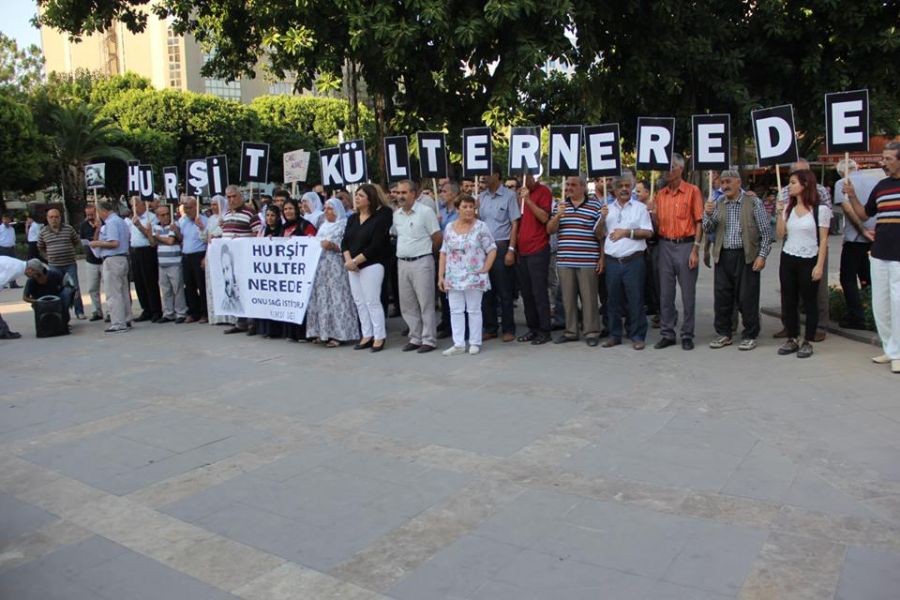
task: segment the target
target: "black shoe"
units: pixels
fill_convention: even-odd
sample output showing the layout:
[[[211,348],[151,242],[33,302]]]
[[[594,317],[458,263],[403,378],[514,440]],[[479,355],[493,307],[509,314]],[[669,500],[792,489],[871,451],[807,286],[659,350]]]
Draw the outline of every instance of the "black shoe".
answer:
[[[140,322],[151,321],[151,316],[149,315],[143,314],[138,317],[138,318],[134,319],[134,322]]]
[[[409,352],[418,350],[421,346],[420,345],[409,342],[402,349],[403,352]]]
[[[693,350],[694,348],[694,343],[692,339],[693,338],[682,338],[682,346],[683,350]]]
[[[571,336],[561,335],[554,340],[554,344],[561,344],[565,343],[578,341],[579,338],[576,336]]]
[[[676,345],[677,341],[673,338],[662,337],[654,346],[655,349],[662,349],[666,348],[670,346]]]
[[[531,341],[531,345],[542,345],[546,343],[551,341],[551,337],[549,333],[540,333]]]
[[[132,321],[127,321],[126,323],[126,327],[128,328],[132,328]]]
[[[89,322],[92,322],[101,321],[105,318],[103,316],[96,313],[95,313],[89,318]]]
[[[174,320],[175,324],[181,324],[185,323],[186,319],[185,317],[179,317]]]
[[[167,317],[162,317],[158,319],[151,322],[153,322],[159,324],[161,324],[173,322],[173,319],[171,319]]]
[[[424,354],[432,351],[435,350],[435,347],[430,345],[424,344],[418,348],[417,353],[422,354]]]
[[[236,326],[232,326],[232,327],[224,331],[223,333],[227,335],[229,334],[246,333],[247,331]]]
[[[604,328],[600,333],[599,336],[601,338],[605,338],[609,336],[609,330]]]
[[[385,348],[386,344],[386,339],[382,340],[382,344],[379,346],[375,346],[374,344],[374,340],[371,348],[371,352],[373,352],[373,353],[382,351]]]
[[[164,317],[161,315],[157,315],[159,316],[154,316],[151,318],[151,322],[154,323],[158,323]]]
[[[8,331],[1,339],[17,339],[21,338],[21,334],[17,332]]]
[[[519,342],[530,342],[538,337],[538,333],[534,331],[530,331],[518,337],[517,340]]]
[[[552,323],[551,326],[551,331],[561,331],[565,329],[565,323]]]
[[[354,350],[361,350],[365,349],[370,348],[373,346],[374,338],[370,338],[367,342],[362,343],[358,343],[354,346]]]
[[[591,336],[591,337],[586,338],[586,344],[590,347],[594,347],[598,346],[600,338],[595,336]]]

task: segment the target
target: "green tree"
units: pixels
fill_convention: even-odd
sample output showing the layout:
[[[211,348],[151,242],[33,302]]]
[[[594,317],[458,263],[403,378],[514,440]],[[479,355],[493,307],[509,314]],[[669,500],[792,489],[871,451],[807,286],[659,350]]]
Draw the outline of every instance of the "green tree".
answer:
[[[70,215],[81,214],[85,203],[84,167],[92,161],[107,159],[127,161],[135,158],[127,149],[113,144],[112,139],[120,134],[120,130],[108,119],[100,116],[97,109],[87,104],[59,107],[52,113],[52,120],[54,133],[51,140],[55,169],[59,172],[61,192]]]
[[[3,167],[0,179],[0,212],[4,211],[3,190],[15,190],[29,192],[39,188],[46,181],[45,174],[48,166],[47,153],[47,139],[40,134],[28,106],[19,102],[5,92],[0,91],[0,163]]]
[[[41,82],[43,75],[44,59],[40,48],[34,45],[20,49],[16,41],[0,32],[0,90],[11,89],[21,93],[27,93]]]

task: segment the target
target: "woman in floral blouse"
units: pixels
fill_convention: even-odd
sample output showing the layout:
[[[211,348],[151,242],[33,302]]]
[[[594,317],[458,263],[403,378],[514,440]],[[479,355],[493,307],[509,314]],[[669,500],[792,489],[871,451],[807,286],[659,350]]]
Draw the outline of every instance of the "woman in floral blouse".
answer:
[[[496,257],[497,249],[493,238],[486,224],[475,217],[475,198],[461,194],[456,201],[459,218],[446,227],[440,254],[438,287],[448,295],[451,317],[451,328],[454,345],[443,352],[446,357],[466,352],[466,315],[468,319],[469,343],[469,354],[479,354],[482,338],[482,325],[481,302],[483,293],[490,288],[488,273]]]

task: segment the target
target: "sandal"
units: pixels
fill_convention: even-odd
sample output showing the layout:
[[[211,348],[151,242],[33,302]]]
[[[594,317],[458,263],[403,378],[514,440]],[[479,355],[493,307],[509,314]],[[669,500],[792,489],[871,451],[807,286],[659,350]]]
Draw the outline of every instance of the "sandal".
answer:
[[[328,348],[336,348],[340,346],[340,342],[336,340],[332,339],[326,342],[325,345]]]
[[[518,337],[517,340],[519,342],[531,342],[537,337],[537,333],[533,331],[529,331],[529,332]]]

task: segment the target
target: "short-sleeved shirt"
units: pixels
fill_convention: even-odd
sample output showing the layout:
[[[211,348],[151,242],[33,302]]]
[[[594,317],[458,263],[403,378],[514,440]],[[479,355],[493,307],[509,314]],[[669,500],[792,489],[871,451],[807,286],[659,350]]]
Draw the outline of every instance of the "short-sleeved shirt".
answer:
[[[48,295],[55,296],[59,296],[63,287],[64,275],[61,271],[47,270],[47,283],[41,284],[32,278],[28,278],[23,292],[26,297],[37,299]]]
[[[900,178],[887,178],[880,181],[873,189],[865,206],[867,215],[876,217],[876,231],[875,240],[871,249],[871,256],[880,260],[893,261],[900,261]]]
[[[505,241],[510,239],[512,223],[522,217],[515,192],[501,185],[495,191],[483,190],[479,195],[478,219],[486,223],[495,241]]]
[[[797,215],[796,210],[791,210],[786,221],[786,227],[787,237],[782,248],[782,252],[800,258],[816,258],[819,250],[819,239],[820,233],[817,229],[815,218],[810,211],[801,217]],[[832,214],[828,205],[820,204],[816,207],[818,212],[818,227],[827,229],[830,225]]]
[[[540,222],[533,212],[526,205],[522,213],[517,243],[519,254],[525,256],[536,254],[545,250],[549,247],[549,236],[546,230],[546,225]],[[541,209],[550,214],[552,207],[552,193],[546,185],[538,184],[530,193],[531,200]]]
[[[201,236],[201,232],[193,219],[184,216],[179,219],[178,224],[182,237],[181,247],[184,254],[191,254],[205,252],[206,248],[206,244]],[[204,215],[200,216],[205,230],[208,225],[208,218]]]
[[[696,224],[702,221],[703,205],[699,188],[683,180],[674,191],[669,186],[665,186],[656,193],[656,208],[658,223],[658,232],[661,238],[676,239],[692,237],[696,235]]]
[[[608,203],[608,213],[605,221],[606,231],[610,233],[616,229],[639,230],[645,230],[652,231],[652,222],[646,206],[638,200],[630,199],[623,207],[617,202]],[[625,258],[637,252],[643,252],[646,248],[646,241],[642,239],[633,239],[627,237],[612,241],[607,237],[604,243],[604,254],[614,258]]]
[[[594,198],[586,198],[577,208],[569,197],[565,201],[565,214],[559,221],[557,257],[557,265],[561,267],[582,268],[588,267],[595,268],[600,256],[600,244],[595,235],[595,230],[601,217],[602,202]]]
[[[430,254],[433,250],[432,235],[441,230],[435,212],[426,205],[418,201],[413,204],[412,209],[408,214],[402,207],[393,213],[393,223],[397,233],[397,245],[396,254],[398,258],[414,258]]]
[[[130,246],[133,248],[151,247],[151,243],[141,230],[135,226],[132,219],[129,219],[128,224],[130,231]],[[144,228],[152,228],[158,224],[158,220],[154,214],[147,210],[138,219]]]
[[[79,235],[82,244],[85,250],[85,258],[88,263],[98,265],[102,262],[90,249],[89,244],[94,238],[95,229],[91,222],[86,219],[80,224],[79,231]]]
[[[32,243],[37,243],[39,238],[40,228],[41,230],[42,225],[36,221],[32,221],[32,222],[27,231],[27,242]]]
[[[221,220],[222,238],[229,239],[248,237],[256,237],[261,229],[261,223],[256,213],[246,207],[242,207],[235,211],[229,210],[223,215]]]
[[[117,241],[119,245],[115,248],[100,248],[100,258],[103,259],[113,256],[127,256],[130,243],[130,228],[121,217],[114,213],[110,213],[104,222],[99,235],[99,241]]]
[[[80,237],[73,227],[63,223],[58,231],[53,231],[49,224],[40,229],[38,244],[39,248],[46,256],[48,264],[61,267],[75,264],[76,260],[75,248],[80,245]]]
[[[155,236],[169,240],[175,240],[176,244],[167,244],[159,243],[157,247],[158,263],[159,267],[167,267],[181,265],[182,246],[177,241],[174,230],[171,224],[167,226],[158,224],[153,226],[153,232]]]
[[[845,241],[857,243],[870,243],[869,239],[860,234],[849,218],[845,216],[843,224],[843,237]],[[846,196],[843,191],[845,180],[841,179],[835,183],[834,194],[834,204],[843,206],[846,200]],[[864,175],[857,175],[851,174],[851,179],[854,183],[854,187],[858,193],[862,192],[863,183],[861,179]],[[876,217],[871,217],[862,223],[863,229],[871,231],[874,231],[876,226]],[[845,214],[848,210],[853,210],[848,203],[848,208],[844,210]],[[874,183],[868,184],[874,188]],[[862,198],[862,194],[858,197]]]
[[[0,222],[0,247],[7,248],[14,248],[16,239],[14,228],[12,224],[7,225]]]

